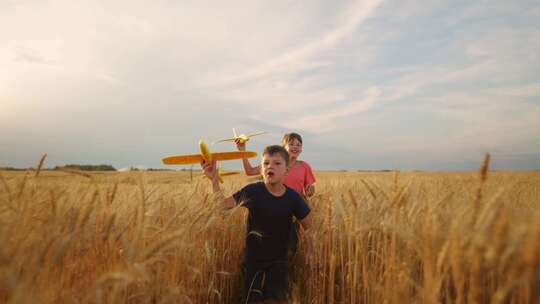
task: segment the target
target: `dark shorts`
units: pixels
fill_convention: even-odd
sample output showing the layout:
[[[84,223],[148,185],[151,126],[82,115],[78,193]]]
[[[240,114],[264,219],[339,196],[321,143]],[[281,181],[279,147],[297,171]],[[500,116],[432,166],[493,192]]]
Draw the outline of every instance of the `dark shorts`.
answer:
[[[243,262],[242,265],[244,303],[248,303],[261,302],[267,299],[281,300],[282,301],[287,299],[288,287],[288,265],[286,261],[274,261],[276,262],[263,263]]]

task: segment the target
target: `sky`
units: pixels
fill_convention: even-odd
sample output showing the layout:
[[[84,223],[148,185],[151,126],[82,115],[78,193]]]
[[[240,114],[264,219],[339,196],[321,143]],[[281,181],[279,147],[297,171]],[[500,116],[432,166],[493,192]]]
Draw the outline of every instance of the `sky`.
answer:
[[[110,164],[118,168],[133,166],[162,168],[160,159],[168,155],[197,153],[200,138],[209,142],[232,135],[233,126],[239,133],[270,132],[248,141],[248,149],[260,152],[266,145],[279,144],[284,132],[299,132],[304,138],[304,151],[301,156],[317,170],[477,170],[486,152],[492,153],[492,169],[509,170],[540,170],[540,1],[461,1],[362,0],[358,1],[255,1],[25,0],[0,0],[0,166],[34,167],[43,153],[48,153],[46,167],[67,164]],[[211,151],[236,150],[232,143],[213,144]],[[225,168],[240,168],[240,161],[230,161]]]

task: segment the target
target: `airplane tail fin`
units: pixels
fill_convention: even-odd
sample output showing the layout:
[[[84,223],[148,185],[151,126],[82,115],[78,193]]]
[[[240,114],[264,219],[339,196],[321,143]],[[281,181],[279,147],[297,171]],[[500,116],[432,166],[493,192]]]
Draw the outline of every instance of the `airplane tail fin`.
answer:
[[[239,136],[237,134],[235,128],[232,128],[233,132],[233,134],[235,138]]]

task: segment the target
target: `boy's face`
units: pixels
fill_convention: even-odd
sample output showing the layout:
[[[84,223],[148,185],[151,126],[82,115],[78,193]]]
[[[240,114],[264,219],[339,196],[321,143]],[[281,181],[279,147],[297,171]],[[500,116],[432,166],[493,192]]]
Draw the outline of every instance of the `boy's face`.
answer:
[[[288,169],[285,160],[280,153],[276,153],[271,155],[265,153],[262,158],[261,171],[265,183],[269,184],[273,184],[282,183],[283,178],[286,174]]]
[[[296,139],[293,139],[285,145],[285,148],[288,152],[290,156],[290,157],[297,158],[300,154],[302,151],[302,143],[295,138]]]

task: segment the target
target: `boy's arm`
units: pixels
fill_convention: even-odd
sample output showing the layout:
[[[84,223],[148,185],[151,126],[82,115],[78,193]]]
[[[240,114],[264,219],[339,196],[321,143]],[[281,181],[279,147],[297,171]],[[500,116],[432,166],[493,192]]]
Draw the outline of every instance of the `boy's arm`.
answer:
[[[314,195],[315,191],[315,184],[310,184],[306,186],[304,192],[305,190],[305,193],[306,197],[310,197]]]
[[[309,266],[313,266],[314,264],[313,238],[311,228],[311,218],[309,215],[299,221],[303,229],[303,236],[306,247],[305,252],[306,260]]]
[[[211,164],[205,163],[201,163],[204,173],[212,182],[212,184],[214,199],[222,205],[226,209],[230,209],[236,206],[236,202],[232,196],[225,197],[222,190],[220,186],[219,180],[216,168],[216,161],[214,160]]]
[[[310,167],[308,163],[304,162],[302,163],[306,166],[306,170],[305,181],[306,185],[304,189],[304,194],[305,192],[306,197],[310,197],[314,195],[315,191],[315,184],[316,180],[311,167]]]
[[[243,158],[242,161],[243,166],[245,174],[249,176],[259,175],[261,171],[260,165],[254,167],[252,166],[247,158]],[[237,139],[235,142],[239,151],[245,151],[246,149],[246,144]]]

